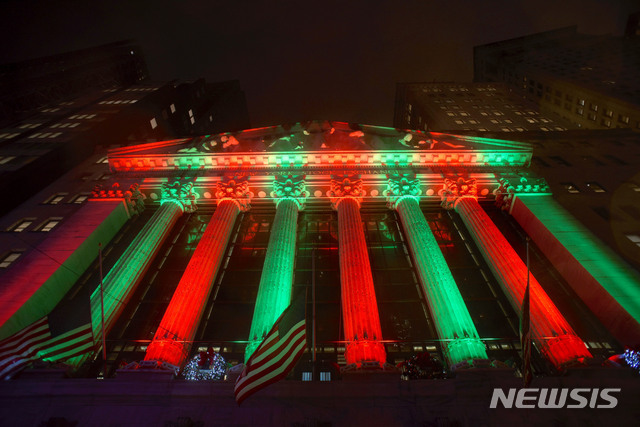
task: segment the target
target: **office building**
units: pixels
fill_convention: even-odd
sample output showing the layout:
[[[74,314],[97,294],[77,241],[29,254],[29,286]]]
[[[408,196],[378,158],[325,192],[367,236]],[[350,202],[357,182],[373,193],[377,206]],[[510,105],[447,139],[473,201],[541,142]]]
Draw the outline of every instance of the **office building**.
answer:
[[[541,114],[537,105],[516,92],[504,83],[398,83],[396,90],[396,102],[394,120],[394,127],[404,129],[420,129],[430,131],[458,133],[470,131],[488,132],[512,132],[565,130],[575,126],[558,116],[551,114]]]
[[[535,34],[474,47],[474,82],[505,82],[517,93],[538,104],[541,112],[548,115],[557,115],[578,127],[590,129],[627,128],[640,132],[640,38],[636,33],[637,15],[632,15],[625,36],[579,34],[575,26]]]

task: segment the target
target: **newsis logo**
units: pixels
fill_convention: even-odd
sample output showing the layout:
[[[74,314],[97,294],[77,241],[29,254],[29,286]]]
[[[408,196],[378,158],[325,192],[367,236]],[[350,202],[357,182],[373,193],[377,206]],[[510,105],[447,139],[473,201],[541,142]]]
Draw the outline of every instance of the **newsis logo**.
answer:
[[[523,389],[509,388],[507,394],[501,389],[494,389],[490,405],[490,408],[498,408],[500,404],[503,408],[537,408],[546,409],[569,408],[587,408],[610,409],[617,407],[618,399],[612,395],[621,391],[621,388],[578,388],[570,389],[564,388],[560,389],[556,388],[521,388]]]

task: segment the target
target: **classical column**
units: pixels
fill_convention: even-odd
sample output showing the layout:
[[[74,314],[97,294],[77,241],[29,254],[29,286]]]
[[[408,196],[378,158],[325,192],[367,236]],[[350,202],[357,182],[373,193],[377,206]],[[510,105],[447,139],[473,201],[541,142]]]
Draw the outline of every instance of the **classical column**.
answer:
[[[382,366],[386,361],[386,354],[383,344],[377,304],[363,226],[359,210],[363,195],[362,182],[358,176],[349,176],[345,177],[334,177],[331,182],[331,188],[329,192],[333,207],[338,213],[339,254],[344,335],[347,342],[345,356],[347,364],[356,364],[360,368],[363,363],[376,362]]]
[[[394,209],[398,212],[410,250],[413,256],[420,282],[430,308],[439,337],[444,340],[443,353],[450,367],[470,365],[474,359],[488,359],[484,344],[480,339],[467,308],[435,238],[419,206],[420,190],[419,180],[413,176],[393,176],[389,178],[386,193],[389,208]]]
[[[104,297],[104,323],[106,335],[110,331],[152,262],[173,227],[183,212],[193,212],[195,208],[195,197],[192,191],[193,183],[182,184],[178,181],[163,184],[161,194],[161,205],[103,279]],[[94,342],[100,343],[102,335],[101,322],[101,295],[99,285],[92,295],[90,300]],[[70,362],[76,365],[82,363],[88,356],[81,356]]]
[[[443,208],[453,209],[459,214],[510,302],[516,312],[520,314],[527,281],[527,267],[478,203],[477,198],[477,188],[474,179],[467,180],[460,178],[455,181],[446,179],[442,194]],[[530,312],[532,337],[539,350],[558,368],[592,356],[581,339],[576,334],[532,274],[530,280]]]
[[[248,180],[244,178],[227,178],[217,184],[215,195],[218,205],[203,234],[175,291],[152,341],[147,350],[145,357],[146,361],[155,360],[160,366],[164,363],[179,367],[184,363],[189,354],[196,331],[200,322],[233,229],[238,213],[246,211],[250,208],[250,200],[253,195],[249,190]]]
[[[290,305],[293,279],[298,211],[303,209],[308,193],[305,189],[304,176],[289,176],[276,176],[273,185],[274,190],[271,194],[276,204],[276,214],[271,228],[270,235],[252,321],[248,344],[245,351],[245,361],[249,358],[281,314]]]

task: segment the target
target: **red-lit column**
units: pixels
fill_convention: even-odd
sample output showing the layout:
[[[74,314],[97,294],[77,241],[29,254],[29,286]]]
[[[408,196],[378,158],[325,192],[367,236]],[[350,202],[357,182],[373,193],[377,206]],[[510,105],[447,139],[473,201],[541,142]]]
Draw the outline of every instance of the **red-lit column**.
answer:
[[[249,209],[251,196],[247,179],[232,179],[228,178],[217,184],[216,195],[218,205],[201,238],[177,287],[145,356],[146,361],[156,361],[159,366],[164,362],[178,368],[184,363],[189,354],[195,334],[201,319],[232,232],[235,221],[239,213]]]
[[[442,195],[444,209],[453,209],[459,214],[510,302],[516,312],[520,314],[527,281],[527,267],[478,203],[475,179],[465,180],[461,178],[455,181],[446,179]],[[559,368],[592,356],[581,339],[576,334],[532,274],[530,280],[530,313],[532,338],[541,353],[551,361],[555,367]]]
[[[332,178],[329,194],[333,208],[338,212],[339,252],[343,319],[346,344],[345,358],[348,364],[355,364],[360,368],[363,363],[376,362],[382,366],[386,361],[386,354],[383,344],[377,304],[365,236],[359,209],[363,194],[362,183],[358,176]]]
[[[439,338],[443,340],[443,353],[450,367],[457,368],[472,366],[473,359],[488,359],[487,353],[445,259],[424,215],[419,207],[420,183],[414,174],[409,176],[390,176],[386,193],[389,207],[397,211],[403,226],[408,245],[413,257],[418,275],[425,297],[430,308]]]
[[[288,307],[291,301],[292,292],[298,212],[304,208],[308,193],[305,189],[304,176],[276,176],[273,185],[274,190],[271,194],[276,204],[276,213],[271,230],[252,321],[248,344],[245,351],[245,361],[250,357],[271,329],[284,310]]]

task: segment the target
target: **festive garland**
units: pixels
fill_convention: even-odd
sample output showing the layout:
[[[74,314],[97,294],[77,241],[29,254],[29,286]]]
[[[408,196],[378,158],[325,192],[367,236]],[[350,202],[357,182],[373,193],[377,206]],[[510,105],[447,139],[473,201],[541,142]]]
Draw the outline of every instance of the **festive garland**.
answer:
[[[182,376],[188,380],[221,380],[225,379],[228,366],[224,358],[210,347],[207,351],[203,351],[196,355],[187,363],[182,372]]]
[[[640,372],[640,352],[635,350],[630,349],[626,349],[623,355],[623,357],[628,366]]]

